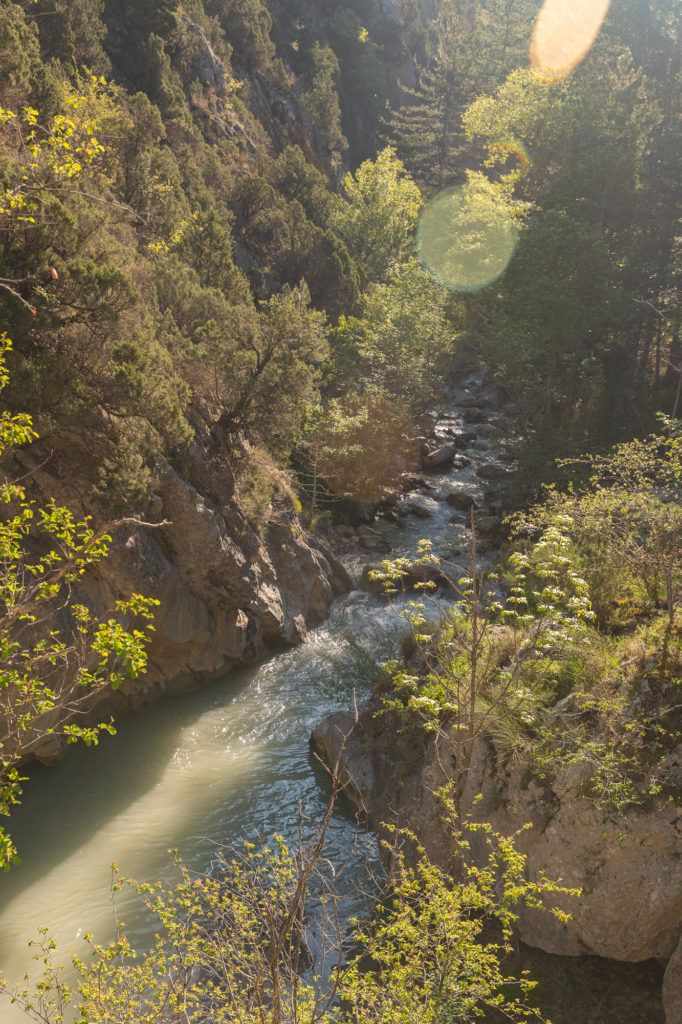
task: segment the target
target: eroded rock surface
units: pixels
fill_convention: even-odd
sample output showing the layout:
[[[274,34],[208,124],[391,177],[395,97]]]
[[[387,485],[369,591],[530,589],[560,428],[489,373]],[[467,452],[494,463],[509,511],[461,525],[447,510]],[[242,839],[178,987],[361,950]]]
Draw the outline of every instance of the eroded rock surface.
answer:
[[[570,913],[572,919],[564,924],[548,913],[522,909],[517,931],[523,942],[551,953],[572,956],[591,954],[624,962],[671,957],[682,935],[682,806],[660,801],[648,810],[633,811],[624,818],[609,818],[584,793],[584,773],[572,766],[561,769],[551,784],[529,780],[522,764],[507,769],[499,763],[489,739],[478,739],[462,797],[462,814],[475,821],[488,822],[501,834],[512,835],[529,822],[533,828],[518,835],[518,848],[527,855],[528,878],[544,876],[583,891],[580,898],[560,897],[551,902]],[[450,866],[454,849],[437,791],[455,772],[455,748],[445,735],[423,744],[421,752],[407,750],[392,739],[390,730],[374,739],[370,753],[373,770],[372,808],[375,820],[396,821],[413,829],[431,858],[445,869]],[[669,988],[673,991],[677,968],[671,964]],[[678,951],[679,970],[682,975],[682,952]]]
[[[663,988],[663,1000],[666,1024],[682,1024],[682,938],[672,955],[668,963],[664,977]]]
[[[165,693],[203,684],[237,666],[255,663],[274,642],[297,643],[328,616],[333,598],[350,589],[351,580],[324,541],[303,532],[293,511],[268,525],[260,536],[249,523],[235,495],[235,481],[228,461],[209,445],[196,441],[189,449],[183,475],[163,459],[157,464],[155,490],[141,518],[153,526],[126,526],[115,531],[109,556],[97,564],[78,587],[78,598],[87,602],[97,614],[105,614],[117,600],[135,591],[158,600],[146,675],[124,682],[118,691],[104,695],[95,713],[137,710]],[[79,499],[73,482],[51,475],[46,468],[31,464],[38,500],[51,497],[83,516],[90,510]]]
[[[313,750],[327,766],[334,770],[338,764],[339,775],[346,796],[363,819],[371,817],[372,771],[363,726],[356,718],[354,712],[342,711],[328,717],[313,731],[310,742]]]
[[[490,747],[481,739],[466,784],[462,809],[476,820],[489,821],[500,833],[511,834],[528,822],[534,827],[519,836],[518,846],[528,855],[528,873],[531,878],[544,874],[582,892],[580,899],[565,898],[555,901],[572,915],[567,925],[547,914],[523,910],[518,931],[523,941],[547,951],[567,955],[590,953],[624,962],[669,957],[682,934],[682,805],[657,800],[650,809],[631,811],[625,816],[605,814],[585,793],[585,774],[581,766],[560,767],[552,783],[529,780],[521,764],[508,770],[498,764]]]

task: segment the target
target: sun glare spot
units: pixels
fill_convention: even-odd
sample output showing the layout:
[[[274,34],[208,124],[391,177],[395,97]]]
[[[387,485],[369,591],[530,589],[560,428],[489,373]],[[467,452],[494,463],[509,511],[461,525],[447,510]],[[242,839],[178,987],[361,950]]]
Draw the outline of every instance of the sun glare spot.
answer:
[[[532,161],[529,152],[525,147],[518,143],[506,140],[502,140],[491,144],[490,152],[495,164],[499,164],[506,161],[512,165],[511,170],[515,170],[520,175],[525,175],[530,168]]]
[[[600,30],[610,5],[610,0],[545,0],[534,27],[530,48],[530,66],[538,77],[546,81],[560,81],[573,71],[589,52]]]
[[[464,185],[446,189],[434,198],[422,211],[417,229],[417,248],[420,259],[439,284],[456,291],[467,292],[477,291],[496,280],[504,271],[514,251],[518,238],[518,226],[507,207],[495,202],[491,193],[481,186],[480,182],[471,181]]]

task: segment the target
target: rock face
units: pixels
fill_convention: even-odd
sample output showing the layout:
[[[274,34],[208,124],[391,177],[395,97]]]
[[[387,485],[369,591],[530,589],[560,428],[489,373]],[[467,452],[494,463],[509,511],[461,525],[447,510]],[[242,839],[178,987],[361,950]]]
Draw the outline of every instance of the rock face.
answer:
[[[157,464],[155,492],[141,518],[158,526],[123,528],[115,532],[109,556],[97,564],[79,587],[78,599],[86,601],[97,613],[104,613],[118,599],[135,591],[159,600],[153,638],[148,650],[148,670],[143,679],[130,680],[105,698],[106,711],[138,710],[167,692],[200,685],[236,666],[256,662],[274,642],[296,643],[305,638],[307,629],[324,621],[334,598],[350,589],[351,581],[325,543],[302,531],[293,512],[267,527],[262,537],[250,526],[235,495],[235,483],[229,462],[208,443],[197,441],[188,449],[183,475],[163,459]],[[48,496],[84,515],[89,510],[78,503],[71,480],[51,476],[45,469],[33,466],[39,501]]]
[[[310,742],[313,750],[327,766],[333,769],[338,765],[340,779],[344,787],[344,793],[361,818],[368,819],[371,813],[372,773],[363,727],[354,714],[350,711],[337,713],[327,718],[313,731]]]
[[[665,973],[663,987],[663,999],[666,1024],[682,1024],[682,938],[668,963]]]
[[[477,740],[462,799],[462,814],[475,821],[488,822],[501,834],[512,835],[529,822],[533,827],[519,835],[518,846],[527,856],[529,878],[543,874],[583,893],[580,898],[563,897],[553,902],[572,915],[566,925],[545,912],[523,909],[518,928],[520,938],[529,945],[560,955],[592,954],[624,962],[670,957],[682,935],[682,807],[661,802],[650,810],[629,814],[627,822],[610,820],[583,793],[584,774],[572,766],[560,771],[550,787],[527,781],[523,765],[506,770],[500,766],[487,739]],[[392,814],[415,831],[431,857],[447,868],[453,851],[435,792],[454,773],[455,751],[445,736],[429,742],[410,770],[399,764],[385,741],[373,743],[372,760],[374,774],[373,813],[380,821]],[[398,787],[393,780],[403,777]]]
[[[553,897],[552,902],[572,915],[566,924],[544,911],[522,909],[517,932],[524,943],[551,953],[572,956],[591,954],[618,961],[668,960],[663,992],[667,1024],[682,1024],[682,807],[661,801],[647,810],[629,814],[627,822],[610,820],[583,793],[584,774],[571,765],[561,770],[550,785],[528,780],[522,765],[507,769],[501,764],[489,740],[478,739],[462,797],[462,812],[476,821],[489,822],[500,834],[514,834],[529,821],[533,827],[518,834],[517,845],[527,857],[528,878],[544,874],[570,888],[582,889],[581,897]],[[357,738],[365,742],[353,747],[351,774],[363,779],[362,801],[375,828],[384,821],[413,830],[433,862],[448,870],[453,865],[454,843],[436,791],[455,773],[455,748],[447,736],[427,739],[418,734],[399,734],[390,716],[380,716],[383,723],[377,731],[376,698],[361,712]],[[368,764],[371,770],[371,784],[365,782]],[[477,848],[475,837],[471,849],[476,858]],[[320,744],[321,751],[334,749]]]
[[[462,809],[476,820],[490,822],[497,831],[510,835],[529,821],[533,828],[519,837],[519,848],[528,855],[528,875],[533,878],[543,872],[551,879],[561,879],[564,885],[582,889],[581,899],[566,898],[558,901],[572,916],[566,925],[547,914],[523,910],[518,924],[522,941],[550,952],[566,955],[590,953],[620,961],[637,961],[671,956],[682,934],[682,806],[657,801],[650,810],[633,812],[624,820],[609,819],[584,793],[585,774],[574,765],[560,769],[550,786],[526,780],[522,765],[506,770],[498,765],[487,743],[479,741],[464,793]]]

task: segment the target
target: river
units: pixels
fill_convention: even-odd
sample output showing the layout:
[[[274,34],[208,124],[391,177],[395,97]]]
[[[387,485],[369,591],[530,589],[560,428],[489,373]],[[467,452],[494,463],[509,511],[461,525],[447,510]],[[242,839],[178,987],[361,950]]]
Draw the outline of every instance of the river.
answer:
[[[167,699],[141,715],[119,721],[116,737],[104,736],[97,748],[74,747],[57,767],[32,766],[22,805],[12,814],[12,832],[20,851],[22,864],[0,879],[0,972],[12,980],[23,976],[32,963],[26,943],[45,925],[64,952],[88,953],[81,935],[91,930],[101,942],[112,935],[111,863],[116,860],[123,875],[143,880],[174,879],[168,850],[177,848],[187,864],[200,871],[208,868],[219,846],[278,832],[294,838],[300,805],[305,816],[320,816],[326,805],[325,776],[311,757],[308,742],[311,731],[323,718],[367,697],[379,663],[395,654],[405,624],[383,601],[356,591],[337,600],[327,622],[312,632],[303,645],[274,653],[258,667],[235,671],[205,690]],[[431,488],[406,496],[407,503],[420,504],[429,517],[407,516],[400,527],[376,523],[390,541],[396,555],[413,553],[421,536],[431,538],[437,551],[467,545],[464,515],[457,516],[442,499],[456,484],[482,501],[486,485],[476,470],[497,460],[496,452],[483,433],[467,450],[470,466],[428,475]],[[349,906],[355,910],[353,886],[376,859],[375,838],[340,806],[330,826],[327,855],[335,865],[345,865]],[[126,898],[120,910],[129,936],[138,947],[150,943],[155,924],[133,897]],[[443,439],[463,426],[461,405],[442,414],[435,433]],[[345,561],[357,573],[372,556],[350,546]],[[26,1016],[6,1003],[0,1013],[3,1024],[25,1024]],[[480,381],[470,380],[468,385],[480,393]]]
[[[405,624],[383,601],[355,591],[337,600],[326,623],[311,632],[305,644],[275,653],[258,667],[234,671],[205,690],[167,699],[145,713],[118,722],[116,737],[104,736],[97,748],[74,747],[57,767],[31,766],[22,804],[12,816],[12,833],[20,850],[21,864],[0,880],[0,971],[12,981],[24,975],[32,960],[26,944],[45,925],[63,951],[88,952],[81,935],[91,930],[100,941],[112,934],[111,863],[117,862],[123,875],[143,880],[173,878],[169,849],[177,848],[188,866],[205,871],[219,846],[277,832],[294,837],[300,808],[314,819],[326,806],[325,778],[309,754],[309,733],[324,717],[367,698],[379,663],[394,655]],[[441,500],[456,482],[482,495],[482,483],[475,478],[476,465],[493,457],[489,442],[480,438],[470,467],[428,476],[434,490],[405,496],[425,508],[429,518],[407,517],[402,528],[380,525],[397,554],[412,554],[420,537],[429,537],[437,547],[451,546],[464,534],[464,519],[451,525],[453,510]],[[346,864],[348,880],[358,879],[367,861],[376,861],[375,839],[341,807],[332,819],[326,855],[336,864]],[[130,896],[120,910],[130,938],[141,946],[151,941],[154,923]],[[462,423],[454,411],[440,421],[437,432],[442,437]],[[370,553],[347,553],[346,562],[357,574]],[[27,1018],[5,1005],[1,1019],[8,1024],[19,1024]]]

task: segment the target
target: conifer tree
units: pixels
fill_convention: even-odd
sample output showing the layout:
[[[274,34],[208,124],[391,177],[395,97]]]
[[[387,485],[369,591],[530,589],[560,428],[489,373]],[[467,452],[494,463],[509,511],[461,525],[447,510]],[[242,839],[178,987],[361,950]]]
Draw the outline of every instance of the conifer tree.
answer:
[[[411,102],[393,113],[387,121],[387,136],[396,147],[408,170],[422,187],[428,191],[440,188],[457,180],[464,170],[466,144],[462,124],[462,115],[475,97],[494,88],[524,57],[537,4],[536,0],[495,0],[484,7],[463,0],[449,3],[437,27],[431,59],[422,70],[418,87],[410,92]]]

